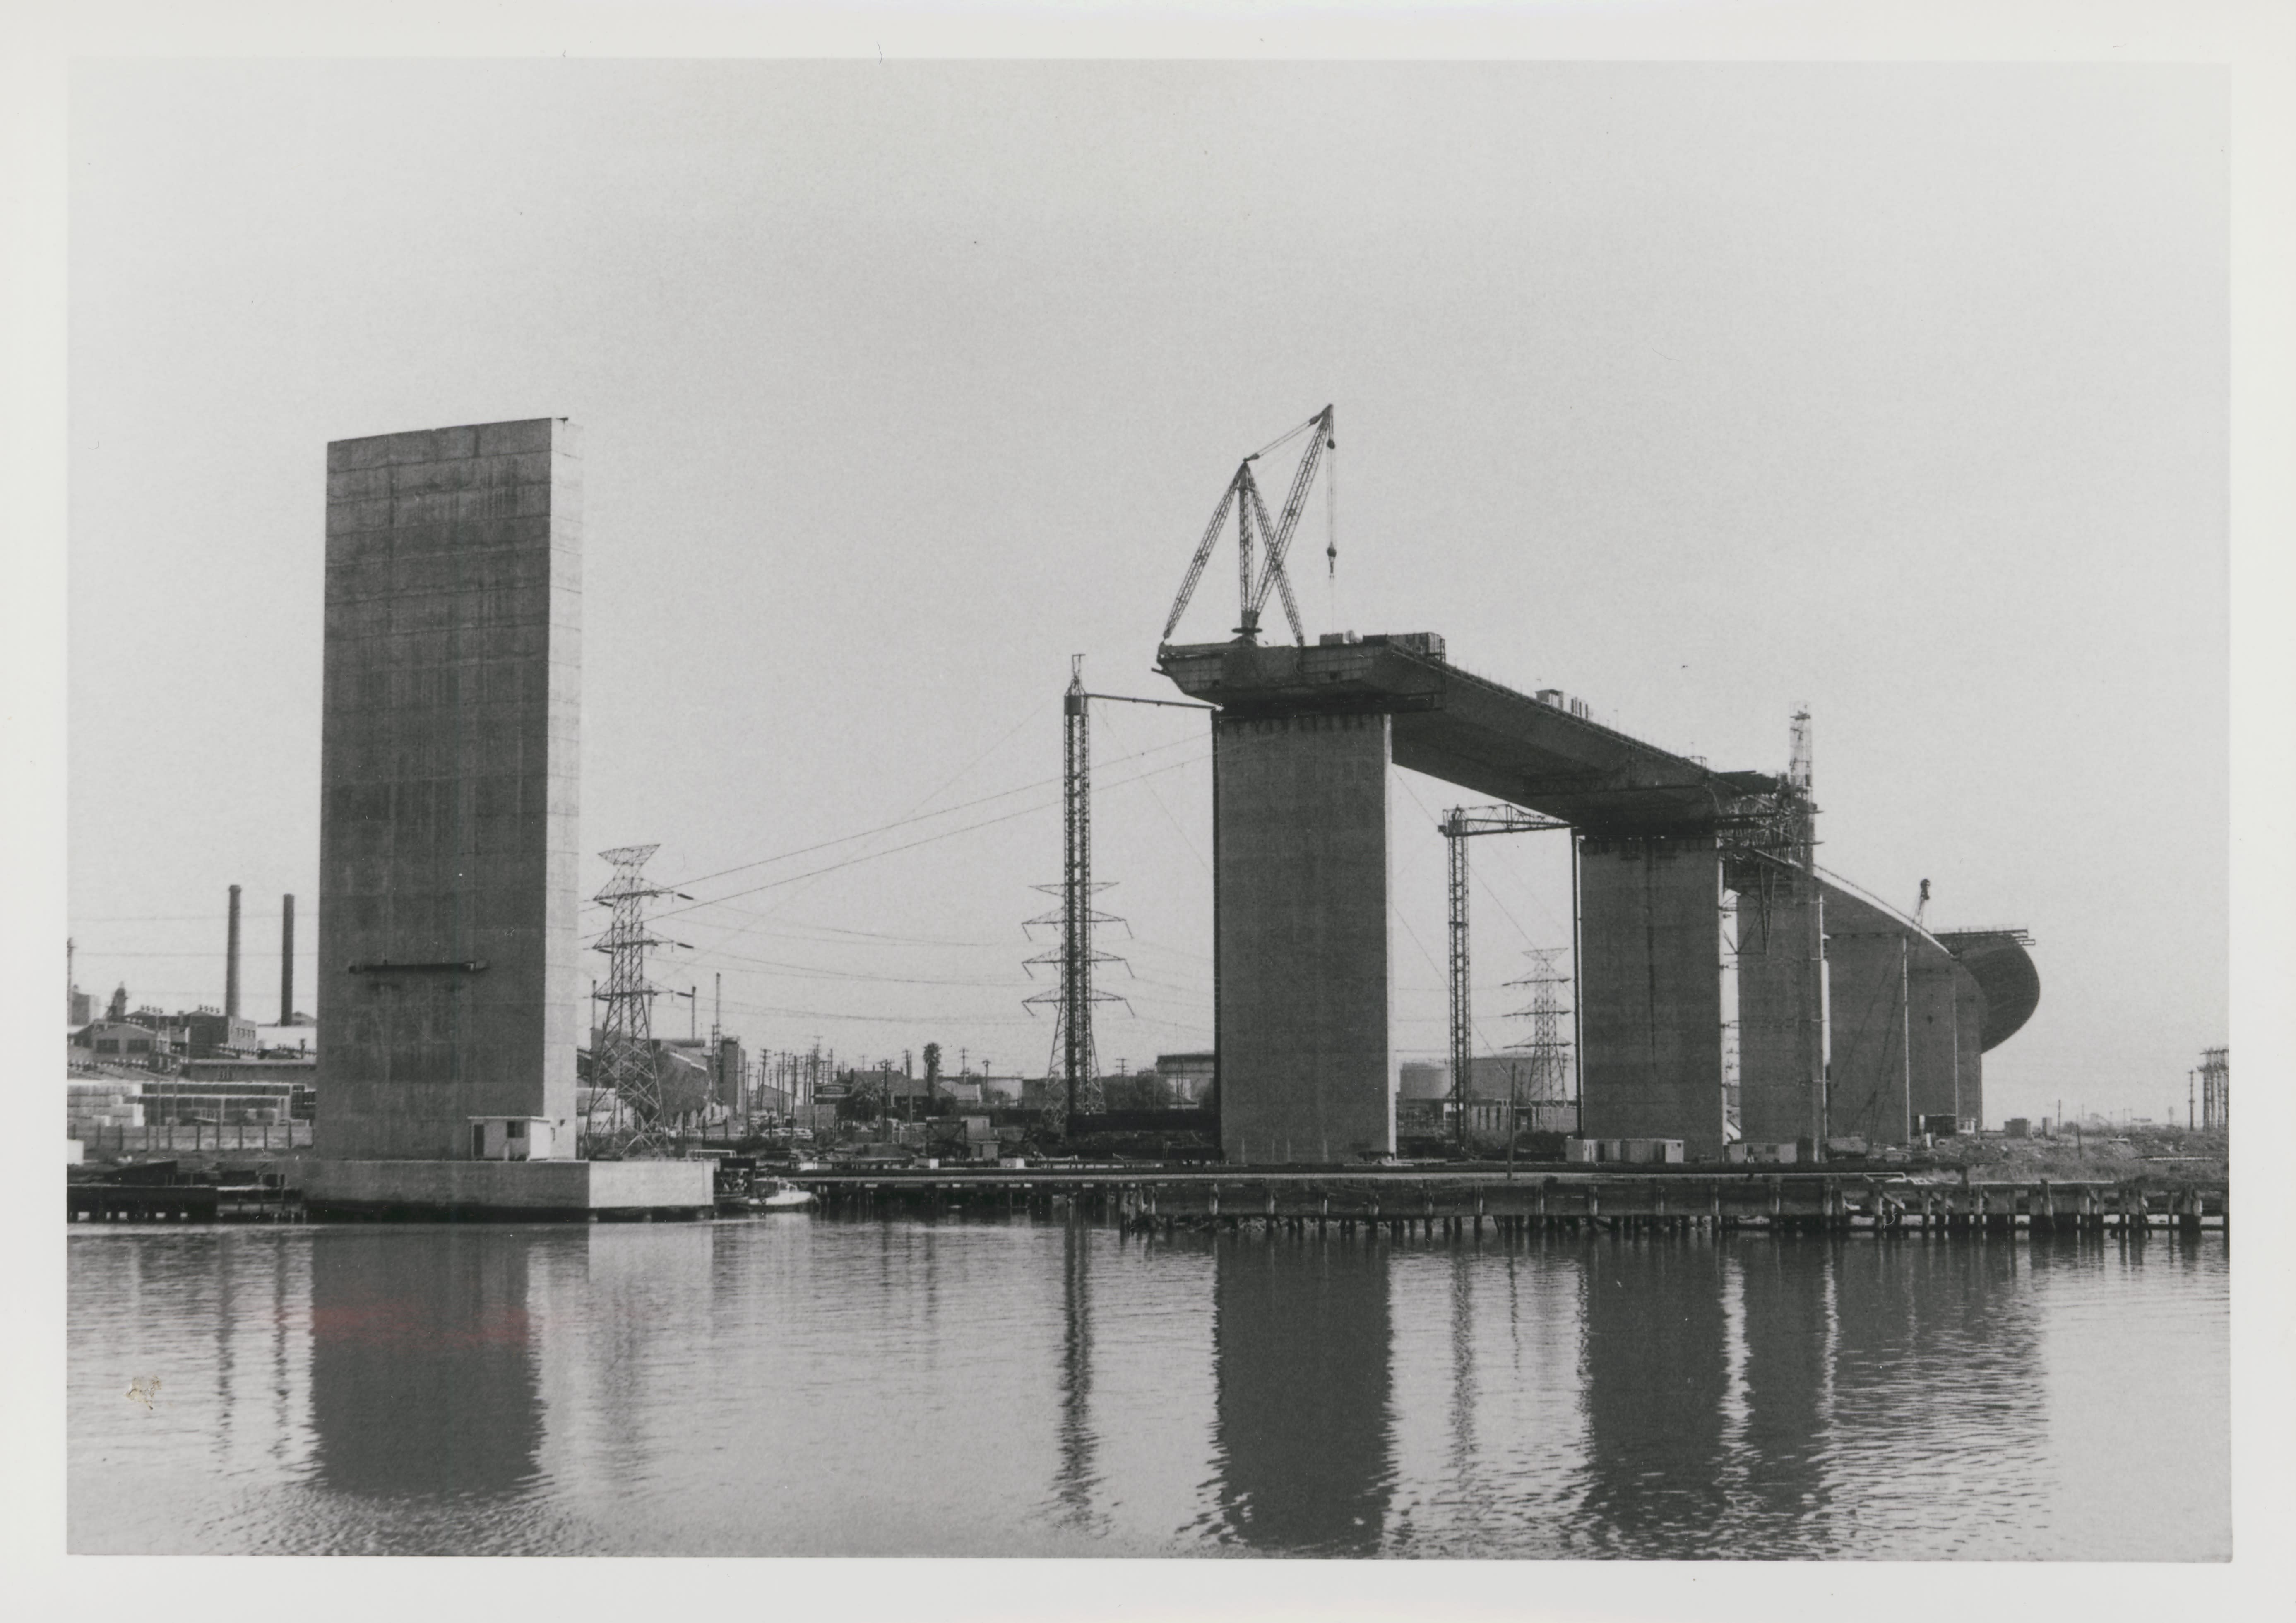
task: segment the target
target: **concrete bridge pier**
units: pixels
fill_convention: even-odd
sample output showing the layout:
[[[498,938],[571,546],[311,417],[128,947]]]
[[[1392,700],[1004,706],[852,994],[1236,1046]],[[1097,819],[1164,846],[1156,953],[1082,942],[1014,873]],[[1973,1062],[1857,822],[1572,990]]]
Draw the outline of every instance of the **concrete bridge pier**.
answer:
[[[1725,879],[1737,893],[1736,924],[1741,1136],[1751,1143],[1816,1143],[1825,1133],[1822,898],[1808,872],[1759,858],[1729,865]]]
[[[1923,1116],[1981,1118],[1981,1056],[1986,1001],[1979,982],[1949,948],[1935,939],[1849,895],[1836,892],[1825,900],[1825,950],[1830,987],[1831,1063],[1830,1135],[1862,1136],[1874,1144],[1902,1146],[1916,1136]]]
[[[1388,816],[1390,718],[1384,714],[1308,715],[1260,718],[1214,717],[1217,1030],[1222,1152],[1230,1161],[1353,1162],[1363,1152],[1393,1152],[1396,1067],[1391,1040]]]
[[[1724,1143],[1724,1044],[1721,943],[1721,852],[1711,835],[1652,836],[1618,840],[1580,839],[1582,1135],[1590,1138],[1678,1137],[1689,1160],[1720,1160]]]

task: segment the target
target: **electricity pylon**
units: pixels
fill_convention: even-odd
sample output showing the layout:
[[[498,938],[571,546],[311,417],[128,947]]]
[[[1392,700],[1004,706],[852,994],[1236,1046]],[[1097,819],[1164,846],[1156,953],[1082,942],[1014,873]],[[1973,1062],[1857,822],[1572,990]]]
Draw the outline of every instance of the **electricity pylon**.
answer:
[[[624,1155],[659,1154],[664,1146],[660,1119],[663,1111],[659,1064],[651,1037],[651,998],[665,990],[646,980],[645,953],[650,947],[673,944],[650,934],[645,921],[646,904],[655,897],[677,894],[668,888],[646,883],[640,872],[659,845],[648,844],[614,848],[600,854],[615,869],[612,876],[594,899],[611,907],[611,922],[594,948],[609,955],[606,989],[593,996],[605,1006],[593,1058],[593,1111],[602,1092],[611,1088],[628,1119],[627,1135],[618,1145]]]

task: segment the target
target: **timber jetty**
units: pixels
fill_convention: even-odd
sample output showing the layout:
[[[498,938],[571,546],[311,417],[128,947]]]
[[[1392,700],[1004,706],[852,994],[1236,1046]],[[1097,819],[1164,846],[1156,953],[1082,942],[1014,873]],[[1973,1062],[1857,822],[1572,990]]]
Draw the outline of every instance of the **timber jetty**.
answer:
[[[1917,1182],[1903,1176],[1779,1172],[1725,1175],[1703,1171],[1504,1172],[1496,1168],[1394,1168],[1336,1175],[1327,1170],[1037,1168],[801,1171],[788,1176],[832,1212],[987,1217],[1019,1213],[1082,1216],[1139,1233],[1227,1230],[1451,1238],[1494,1233],[1751,1231],[1932,1235],[2103,1233],[2141,1234],[2153,1227],[2229,1233],[2228,1186],[2165,1179]]]

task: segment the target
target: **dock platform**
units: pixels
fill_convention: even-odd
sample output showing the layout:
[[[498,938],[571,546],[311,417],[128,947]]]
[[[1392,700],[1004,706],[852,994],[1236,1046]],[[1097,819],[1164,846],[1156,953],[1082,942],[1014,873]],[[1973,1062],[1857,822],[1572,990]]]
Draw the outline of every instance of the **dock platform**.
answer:
[[[2228,1187],[2142,1180],[1916,1183],[1902,1176],[1781,1172],[1726,1175],[1684,1168],[1646,1172],[1519,1172],[1511,1178],[1488,1169],[1401,1169],[1334,1176],[1327,1171],[1248,1170],[1160,1171],[1029,1168],[1025,1170],[827,1171],[789,1175],[831,1211],[977,1213],[1067,1210],[1116,1223],[1131,1233],[1242,1228],[1365,1234],[1457,1236],[1491,1233],[1691,1230],[1960,1234],[2140,1232],[2157,1226],[2229,1232]]]

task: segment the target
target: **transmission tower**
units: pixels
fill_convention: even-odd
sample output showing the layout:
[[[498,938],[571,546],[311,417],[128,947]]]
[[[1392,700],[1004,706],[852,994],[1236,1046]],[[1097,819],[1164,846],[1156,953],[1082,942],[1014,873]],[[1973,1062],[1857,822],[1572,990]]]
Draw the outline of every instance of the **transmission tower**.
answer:
[[[1531,1003],[1511,1016],[1530,1021],[1529,1037],[1514,1049],[1529,1056],[1529,1095],[1533,1102],[1558,1102],[1570,1098],[1570,1039],[1562,1034],[1562,1020],[1570,1011],[1560,1002],[1560,988],[1570,984],[1571,977],[1557,967],[1560,948],[1529,948],[1533,972],[1508,985],[1531,988]]]
[[[1121,921],[1095,910],[1091,899],[1096,889],[1091,873],[1090,757],[1087,693],[1081,679],[1081,654],[1072,657],[1071,681],[1064,695],[1063,877],[1059,884],[1035,887],[1060,898],[1059,908],[1028,922],[1026,928],[1058,926],[1058,947],[1026,963],[1058,966],[1058,987],[1023,1000],[1028,1006],[1048,1003],[1055,1008],[1055,1026],[1046,1079],[1059,1086],[1065,1129],[1073,1131],[1076,1117],[1103,1109],[1093,1036],[1091,1009],[1095,1002],[1122,1001],[1117,995],[1095,988],[1094,965],[1120,960],[1094,948],[1094,925]]]
[[[650,934],[645,920],[646,904],[656,897],[679,893],[645,882],[640,871],[659,846],[649,844],[614,848],[600,854],[615,869],[611,878],[594,899],[611,907],[611,921],[594,948],[609,955],[609,972],[605,990],[593,995],[605,1006],[593,1059],[593,1109],[603,1092],[611,1088],[628,1118],[627,1135],[619,1138],[623,1155],[658,1154],[664,1146],[660,1070],[651,1036],[651,999],[664,991],[645,979],[645,953],[650,947],[673,944]]]

